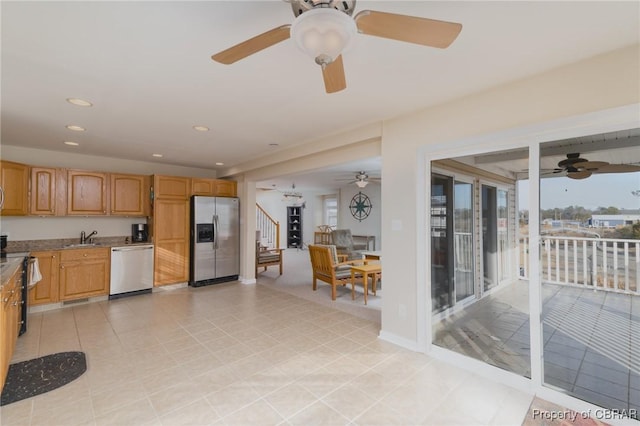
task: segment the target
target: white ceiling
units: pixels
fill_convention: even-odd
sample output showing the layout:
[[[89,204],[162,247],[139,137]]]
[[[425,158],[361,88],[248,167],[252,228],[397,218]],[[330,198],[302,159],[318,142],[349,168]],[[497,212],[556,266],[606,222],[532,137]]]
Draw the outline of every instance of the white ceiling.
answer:
[[[457,22],[464,26],[459,37],[449,48],[443,50],[361,35],[344,59],[348,88],[342,92],[326,95],[319,67],[295,48],[290,39],[229,66],[211,61],[210,55],[260,33],[294,20],[290,5],[282,1],[108,2],[1,2],[2,10],[2,144],[215,169],[230,167],[317,138],[457,98],[640,41],[639,2],[559,2],[357,1],[356,12],[369,9]],[[73,96],[94,102],[92,109],[73,106],[64,101]],[[64,129],[67,124],[79,124],[88,130],[80,134]],[[363,170],[377,172],[355,165],[344,165],[343,174]],[[205,133],[193,131],[194,124],[208,126],[211,130]],[[64,146],[65,139],[79,142],[79,147]],[[160,160],[152,157],[153,152],[165,155]]]

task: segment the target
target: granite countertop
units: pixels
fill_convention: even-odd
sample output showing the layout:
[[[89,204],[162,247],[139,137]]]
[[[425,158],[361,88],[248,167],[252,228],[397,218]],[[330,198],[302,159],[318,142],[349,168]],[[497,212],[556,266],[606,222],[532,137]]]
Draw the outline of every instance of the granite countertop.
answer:
[[[152,244],[152,242],[138,243],[130,243],[130,237],[120,236],[115,237],[97,237],[92,239],[92,244],[79,245],[79,238],[55,239],[29,240],[15,241],[9,241],[6,248],[7,253],[58,250],[62,250],[84,248],[108,248],[120,246],[137,245],[145,245]]]
[[[19,268],[21,268],[24,257],[28,256],[30,254],[27,252],[20,252],[16,253],[9,254],[5,257],[0,258],[0,289],[4,286]]]

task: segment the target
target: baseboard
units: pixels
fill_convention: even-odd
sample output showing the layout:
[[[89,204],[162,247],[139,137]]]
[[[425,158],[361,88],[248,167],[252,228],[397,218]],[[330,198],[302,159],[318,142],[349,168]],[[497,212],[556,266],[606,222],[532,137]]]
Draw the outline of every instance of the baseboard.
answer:
[[[171,284],[159,286],[155,286],[152,288],[152,292],[165,291],[176,290],[174,289],[184,288],[188,286],[188,282],[182,282],[184,283]]]
[[[382,330],[381,330],[378,336],[380,339],[399,346],[412,351],[417,352],[421,352],[418,345],[417,341],[413,340]]]
[[[248,284],[248,285],[252,284],[256,284],[257,282],[256,278],[249,278],[239,277],[238,282],[239,280],[241,284]]]

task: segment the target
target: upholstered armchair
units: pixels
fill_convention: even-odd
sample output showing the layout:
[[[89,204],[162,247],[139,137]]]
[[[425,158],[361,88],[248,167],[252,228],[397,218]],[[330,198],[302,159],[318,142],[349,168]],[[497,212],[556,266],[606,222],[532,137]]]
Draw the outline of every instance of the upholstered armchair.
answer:
[[[366,250],[366,244],[356,244],[353,239],[352,234],[350,229],[337,229],[332,231],[332,244],[336,247],[338,254],[343,254],[347,256],[347,260],[351,260],[362,259],[363,255],[359,250]]]

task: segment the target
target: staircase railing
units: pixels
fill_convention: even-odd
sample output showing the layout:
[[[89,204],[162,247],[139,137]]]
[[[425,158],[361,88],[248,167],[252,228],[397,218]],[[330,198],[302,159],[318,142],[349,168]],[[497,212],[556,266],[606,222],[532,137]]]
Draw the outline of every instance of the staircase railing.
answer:
[[[280,226],[279,222],[272,218],[260,205],[256,203],[257,211],[257,219],[256,228],[260,233],[261,242],[270,248],[280,248]]]

